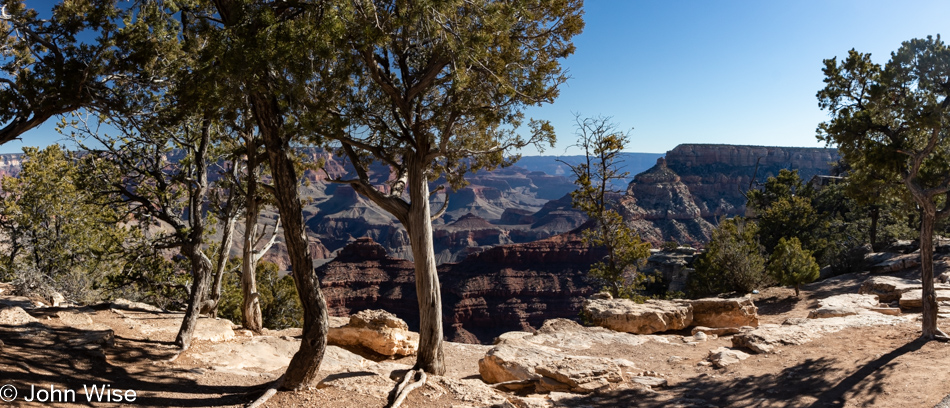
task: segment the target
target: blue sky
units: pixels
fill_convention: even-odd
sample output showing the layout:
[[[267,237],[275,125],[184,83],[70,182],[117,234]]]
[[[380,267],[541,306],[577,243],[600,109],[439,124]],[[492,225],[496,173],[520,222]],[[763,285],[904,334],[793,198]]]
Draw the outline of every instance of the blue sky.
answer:
[[[703,1],[587,0],[585,6],[586,29],[575,39],[576,53],[565,61],[572,77],[561,89],[561,95],[554,104],[528,110],[527,116],[552,121],[558,134],[558,145],[543,154],[577,154],[568,147],[574,143],[573,113],[589,116],[611,116],[620,129],[634,128],[628,151],[662,153],[682,143],[716,143],[823,147],[815,138],[815,127],[828,117],[818,106],[815,94],[822,86],[822,59],[846,56],[849,49],[872,53],[873,60],[883,64],[904,40],[938,34],[950,25],[950,1],[793,0],[789,1]],[[47,144],[60,138],[50,123],[23,136],[23,140],[0,145],[0,152],[20,152],[24,145]],[[522,154],[538,154],[534,149],[525,149]]]

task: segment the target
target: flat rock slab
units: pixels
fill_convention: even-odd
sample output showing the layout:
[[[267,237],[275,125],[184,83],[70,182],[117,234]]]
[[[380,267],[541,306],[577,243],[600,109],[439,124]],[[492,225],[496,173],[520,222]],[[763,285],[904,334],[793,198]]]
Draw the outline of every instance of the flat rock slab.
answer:
[[[878,295],[872,294],[841,294],[818,300],[819,307],[809,312],[808,318],[823,318],[840,317],[860,314],[869,312],[873,309],[878,308],[879,304]]]
[[[592,324],[610,329],[615,331],[638,334],[648,334],[673,330],[680,330],[689,326],[693,320],[692,306],[687,303],[661,300],[650,300],[642,304],[639,304],[627,299],[588,299],[583,303],[582,312]]]
[[[732,339],[733,348],[744,348],[757,353],[774,353],[778,347],[786,345],[798,345],[819,339],[826,334],[837,332],[847,328],[894,325],[910,321],[910,317],[902,316],[893,316],[875,313],[868,313],[841,317],[835,317],[820,319],[788,319],[784,325],[764,325],[754,330],[735,335]]]
[[[747,326],[757,327],[759,325],[756,307],[750,297],[724,299],[718,298],[708,298],[683,301],[692,306],[692,325],[714,328],[727,328]]]
[[[913,268],[920,266],[920,257],[919,253],[911,253],[913,254],[900,255],[893,257],[873,265],[869,268],[872,274],[877,274],[895,272]]]
[[[482,378],[490,384],[505,382],[518,382],[513,388],[520,388],[534,386],[537,392],[564,391],[586,393],[609,387],[611,383],[619,383],[625,381],[620,367],[611,359],[606,358],[564,355],[541,347],[526,348],[506,345],[493,347],[479,362],[479,371]]]
[[[547,319],[536,333],[518,332],[511,332],[503,334],[496,339],[496,345],[504,344],[525,347],[541,346],[555,349],[565,353],[575,350],[585,350],[600,345],[616,345],[637,346],[652,340],[657,340],[652,336],[645,336],[615,331],[599,327],[586,327],[567,319]]]
[[[918,289],[919,290],[910,291],[903,294],[900,299],[899,302],[900,307],[905,309],[922,307],[922,290]],[[935,290],[936,299],[938,302],[945,301],[950,301],[950,289],[943,289],[941,290]]]

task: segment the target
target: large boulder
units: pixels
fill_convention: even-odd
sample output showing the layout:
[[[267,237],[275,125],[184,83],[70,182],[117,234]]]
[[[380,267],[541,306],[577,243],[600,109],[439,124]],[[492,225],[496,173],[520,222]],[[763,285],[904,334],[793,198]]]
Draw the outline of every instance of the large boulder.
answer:
[[[747,326],[755,327],[759,325],[757,313],[757,308],[750,297],[724,299],[718,298],[707,298],[684,301],[691,305],[693,314],[692,325],[714,328],[740,327]]]
[[[683,329],[689,326],[693,320],[692,306],[688,303],[659,300],[650,300],[643,304],[639,304],[627,299],[590,299],[584,302],[582,313],[592,324],[617,331],[638,334],[646,334]]]
[[[479,371],[484,381],[492,384],[499,383],[508,383],[507,388],[523,388],[533,386],[537,392],[549,392],[553,391],[587,393],[606,388],[612,383],[624,382],[624,377],[620,367],[615,360],[605,358],[565,355],[552,349],[541,346],[533,347],[520,347],[508,345],[501,345],[493,348],[479,362]]]
[[[351,347],[361,347],[386,356],[406,356],[416,354],[418,349],[418,334],[409,331],[406,322],[392,314],[383,310],[364,310],[350,317],[349,323],[344,326],[329,329],[328,344],[346,348]]]

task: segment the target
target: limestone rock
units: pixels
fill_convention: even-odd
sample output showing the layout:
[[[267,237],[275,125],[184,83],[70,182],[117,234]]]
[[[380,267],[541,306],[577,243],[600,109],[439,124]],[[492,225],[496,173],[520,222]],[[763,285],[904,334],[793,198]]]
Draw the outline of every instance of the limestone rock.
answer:
[[[213,342],[222,342],[234,339],[235,335],[232,327],[233,323],[226,319],[203,318],[199,318],[193,336],[193,340],[201,340]]]
[[[922,288],[921,280],[907,279],[889,276],[875,276],[865,281],[858,290],[858,294],[873,294],[878,295],[880,302],[887,303],[899,300],[905,292],[918,291]]]
[[[824,318],[839,317],[853,315],[868,311],[872,308],[877,308],[879,304],[878,295],[868,294],[844,294],[833,296],[819,300],[819,308],[809,312],[808,318]]]
[[[163,310],[155,306],[144,303],[138,302],[134,302],[123,298],[119,298],[112,302],[112,307],[116,309],[133,310],[137,310],[151,312],[162,312]]]
[[[711,363],[718,368],[723,368],[737,363],[750,357],[750,355],[741,351],[729,349],[730,348],[721,347],[715,350],[711,350],[707,359]]]
[[[899,303],[901,308],[918,308],[922,307],[922,290],[913,290],[905,293],[901,296]],[[938,302],[950,300],[950,290],[943,289],[945,290],[935,290],[936,299]]]
[[[920,254],[910,254],[895,256],[873,265],[869,268],[872,274],[880,274],[900,271],[917,267],[920,265]]]
[[[693,316],[693,325],[715,328],[751,326],[756,328],[759,324],[756,307],[750,297],[724,299],[718,298],[708,298],[692,300],[685,300],[692,306]]]
[[[611,383],[620,383],[625,379],[619,366],[612,359],[602,358],[564,355],[543,347],[533,347],[529,348],[504,345],[493,347],[479,362],[479,372],[483,379],[490,384],[510,381],[521,382],[509,388],[525,387],[533,385],[538,392],[563,391],[586,393],[609,387]]]
[[[344,347],[362,347],[384,356],[404,356],[416,354],[418,346],[418,334],[409,331],[406,322],[385,310],[364,310],[350,317],[349,323],[345,326],[329,329],[328,344]]]
[[[649,376],[637,376],[631,378],[631,382],[649,387],[663,387],[667,385],[668,381],[664,378]]]
[[[50,297],[51,306],[56,307],[63,305],[65,305],[66,301],[66,300],[65,296],[58,292],[53,291]]]
[[[684,329],[690,325],[693,319],[692,308],[688,303],[658,300],[650,300],[640,305],[628,299],[588,299],[584,304],[582,309],[585,316],[595,325],[618,331],[637,334],[648,334],[659,332]]]
[[[25,324],[38,322],[39,321],[27,313],[20,307],[13,306],[13,307],[0,308],[0,325],[15,326],[20,326]]]

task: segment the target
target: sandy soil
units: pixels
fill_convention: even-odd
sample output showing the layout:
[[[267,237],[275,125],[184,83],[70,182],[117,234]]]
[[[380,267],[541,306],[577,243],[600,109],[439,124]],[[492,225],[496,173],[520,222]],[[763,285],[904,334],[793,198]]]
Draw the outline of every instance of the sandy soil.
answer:
[[[781,347],[779,354],[755,355],[731,367],[717,369],[702,363],[711,349],[732,346],[729,336],[691,344],[683,340],[689,333],[662,334],[668,342],[650,341],[638,346],[604,346],[592,348],[576,354],[629,359],[644,371],[653,371],[669,381],[666,387],[652,389],[628,388],[586,395],[560,395],[557,406],[586,407],[648,406],[654,407],[933,407],[950,393],[950,345],[944,343],[919,341],[919,322],[914,318],[910,323],[843,330],[802,345]],[[112,406],[178,406],[182,407],[241,406],[257,398],[283,370],[223,370],[197,357],[211,348],[211,343],[201,342],[176,358],[172,335],[141,332],[120,314],[108,309],[80,309],[98,324],[110,327],[116,335],[113,347],[83,349],[70,346],[69,341],[85,333],[59,323],[56,308],[30,309],[29,313],[51,328],[22,336],[23,327],[0,326],[0,387],[10,383],[19,390],[19,399],[9,406],[89,406],[81,392],[77,392],[76,403],[24,402],[31,387],[82,390],[83,385],[108,384],[114,389],[137,391],[136,401]],[[805,317],[821,298],[841,293],[854,293],[867,275],[854,275],[806,286],[798,299],[791,288],[770,288],[754,296],[762,323],[780,323],[790,317]],[[385,407],[385,397],[330,385],[332,379],[348,378],[355,385],[363,375],[369,382],[372,377],[356,368],[321,372],[321,382],[309,390],[279,393],[267,403],[267,407]],[[466,381],[479,380],[477,360],[485,354],[486,346],[446,344],[448,373],[445,377]],[[481,406],[462,398],[434,380],[411,394],[404,407]],[[940,319],[939,326],[950,333],[950,320]],[[412,357],[389,362],[410,365]],[[404,371],[398,369],[391,372],[397,379]],[[389,387],[386,382],[366,386]],[[248,341],[244,336],[233,342]]]

